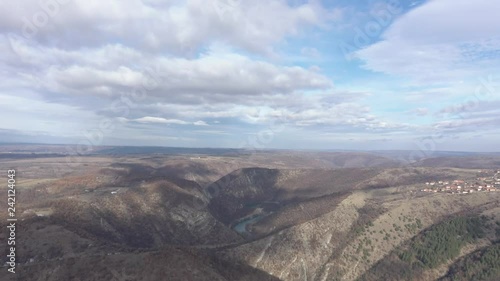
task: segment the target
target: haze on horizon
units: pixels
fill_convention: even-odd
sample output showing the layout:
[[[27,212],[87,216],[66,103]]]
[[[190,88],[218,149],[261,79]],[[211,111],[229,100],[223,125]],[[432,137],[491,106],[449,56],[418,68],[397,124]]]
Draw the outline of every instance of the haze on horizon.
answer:
[[[95,145],[125,145],[203,147],[240,147],[250,138],[260,138],[260,148],[375,149],[418,149],[431,141],[436,150],[497,151],[500,140],[500,56],[500,1],[431,0],[427,1],[389,0],[337,1],[265,0],[254,1],[232,0],[199,0],[177,1],[141,0],[109,1],[56,0],[44,1],[27,0],[18,2],[4,1],[0,4],[0,115],[0,138],[1,142],[76,143],[90,140]]]

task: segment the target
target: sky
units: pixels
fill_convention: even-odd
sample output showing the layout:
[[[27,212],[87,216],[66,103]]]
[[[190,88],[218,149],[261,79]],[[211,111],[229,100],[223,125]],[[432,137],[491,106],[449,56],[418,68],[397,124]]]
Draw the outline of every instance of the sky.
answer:
[[[438,0],[418,1],[396,0],[325,1],[313,0],[163,0],[26,0],[0,2],[0,142],[79,144],[89,149],[101,145],[118,145],[249,148],[382,150],[387,149],[485,151],[499,151],[500,131],[500,0]]]

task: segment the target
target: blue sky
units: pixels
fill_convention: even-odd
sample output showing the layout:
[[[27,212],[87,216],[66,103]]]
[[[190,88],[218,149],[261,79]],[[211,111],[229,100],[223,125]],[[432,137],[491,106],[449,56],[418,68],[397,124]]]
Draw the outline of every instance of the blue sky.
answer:
[[[58,0],[43,2],[34,1],[3,2],[0,7],[0,142],[76,143],[87,150],[98,145],[150,145],[167,146],[326,149],[401,149],[497,151],[500,140],[500,21],[496,14],[500,7],[500,1],[483,0],[375,1],[304,1],[294,0],[246,1],[242,0],[178,1],[142,0],[108,1]]]

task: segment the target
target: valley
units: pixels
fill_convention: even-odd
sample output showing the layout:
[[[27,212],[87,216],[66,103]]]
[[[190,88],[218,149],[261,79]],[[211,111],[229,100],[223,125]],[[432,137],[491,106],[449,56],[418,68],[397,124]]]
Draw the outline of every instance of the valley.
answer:
[[[494,254],[500,237],[500,192],[476,192],[458,196],[444,192],[423,192],[422,187],[434,182],[453,183],[457,181],[472,182],[484,177],[474,158],[470,167],[440,167],[406,166],[376,155],[353,153],[357,164],[340,159],[349,159],[350,152],[335,152],[324,154],[297,152],[302,163],[290,152],[287,161],[279,151],[253,155],[210,153],[206,155],[188,154],[169,155],[125,154],[112,155],[98,154],[79,157],[72,167],[66,164],[64,156],[25,158],[17,156],[12,158],[4,157],[0,169],[16,169],[18,182],[18,275],[21,280],[337,280],[454,280],[455,276],[480,276],[464,266],[476,260],[490,261],[487,257]],[[443,250],[443,259],[438,252],[421,253],[422,245],[433,245],[432,233],[455,231],[450,237],[469,235],[468,222],[481,232],[463,240],[451,241]],[[6,214],[0,213],[0,226],[5,230]],[[431,264],[424,259],[430,254],[438,259]],[[2,271],[0,280],[15,280]],[[493,270],[484,277],[499,276]],[[7,233],[1,232],[0,240],[5,241]],[[489,170],[500,169],[493,162]],[[449,225],[465,225],[453,230]]]

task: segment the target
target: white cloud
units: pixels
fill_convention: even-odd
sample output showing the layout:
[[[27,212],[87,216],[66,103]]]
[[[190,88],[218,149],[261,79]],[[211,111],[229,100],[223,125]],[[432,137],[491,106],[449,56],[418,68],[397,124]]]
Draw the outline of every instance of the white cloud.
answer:
[[[361,12],[357,6],[326,9],[317,1],[291,3],[285,0],[253,1],[229,0],[190,0],[184,1],[134,0],[112,1],[52,0],[48,2],[62,4],[52,11],[43,24],[33,25],[33,17],[46,14],[38,0],[28,0],[13,4],[7,1],[0,3],[0,105],[8,109],[2,113],[4,120],[16,119],[0,129],[11,130],[22,128],[24,134],[74,136],[81,131],[97,129],[102,119],[109,118],[117,128],[105,137],[123,145],[132,134],[146,143],[177,141],[176,145],[184,145],[184,140],[205,142],[209,137],[214,145],[239,144],[235,137],[267,129],[276,120],[285,124],[288,132],[277,138],[289,143],[304,133],[347,134],[356,140],[376,130],[378,139],[402,133],[412,134],[418,129],[438,128],[446,131],[466,124],[491,127],[497,119],[477,113],[468,117],[468,123],[454,123],[432,113],[474,90],[474,86],[454,82],[470,82],[470,77],[498,71],[500,44],[496,29],[500,24],[496,15],[498,4],[493,1],[429,1],[397,19],[386,31],[380,41],[356,53],[367,69],[418,81],[418,87],[397,85],[403,90],[399,99],[387,98],[398,91],[385,85],[389,76],[382,76],[380,80],[348,86],[357,82],[357,62],[341,70],[336,54],[329,54],[325,47],[330,40],[335,41],[339,28],[324,26],[332,21],[342,26],[346,11],[355,16]],[[345,91],[333,88],[332,77],[346,77],[341,72],[355,75],[338,84],[353,90]],[[137,90],[145,92],[143,99],[135,99],[132,93]],[[417,125],[406,124],[405,117],[411,113],[413,120]],[[233,135],[221,141],[216,135]],[[121,104],[120,110],[114,110],[117,102]],[[431,95],[434,105],[427,104]],[[322,38],[319,43],[311,38]]]
[[[297,34],[304,26],[319,26],[329,12],[325,10],[319,5],[308,3],[292,7],[280,0],[240,1],[226,0],[206,0],[170,1],[160,3],[156,1],[122,0],[99,1],[95,0],[61,0],[47,1],[30,0],[17,3],[1,2],[0,32],[20,32],[39,41],[66,47],[97,46],[113,41],[120,41],[124,44],[152,52],[165,51],[186,54],[203,46],[208,42],[226,42],[238,47],[262,53],[272,52],[272,46],[286,37]],[[47,2],[54,4],[48,10]],[[74,31],[78,31],[78,36],[74,36]],[[234,3],[227,6],[223,3]]]
[[[37,79],[37,87],[42,87],[51,92],[82,95],[117,96],[137,88],[143,88],[147,83],[148,97],[177,102],[199,103],[229,101],[243,95],[253,96],[274,93],[288,93],[300,90],[329,88],[333,85],[330,79],[318,72],[295,66],[282,66],[259,60],[254,60],[239,54],[209,50],[198,58],[194,59],[177,58],[166,56],[151,56],[121,45],[106,45],[99,48],[68,51],[52,47],[35,46],[17,37],[4,36],[0,43],[6,51],[10,43],[16,49],[16,53],[8,52],[0,53],[0,61],[4,61],[11,71],[18,74],[11,78],[28,79]]]
[[[193,124],[196,126],[210,126],[204,121],[199,120],[199,121],[194,122]]]
[[[143,117],[131,120],[132,121],[145,124],[167,124],[184,125],[205,126],[209,126],[209,124],[204,121],[200,120],[192,122],[176,119],[169,119],[160,117],[156,117],[146,116],[144,117]]]
[[[184,121],[176,119],[168,119],[157,117],[153,117],[147,116],[142,118],[134,119],[133,121],[141,123],[148,123],[167,124],[175,124],[182,125],[189,124],[189,122]]]
[[[398,76],[408,77],[418,82],[437,83],[456,81],[494,71],[496,66],[492,61],[500,62],[500,52],[494,57],[489,56],[485,58],[478,53],[471,56],[471,48],[466,47],[474,46],[473,50],[494,51],[500,51],[500,36],[497,28],[500,24],[500,19],[496,13],[500,8],[500,2],[484,0],[476,1],[468,1],[443,0],[439,1],[429,1],[404,15],[395,21],[383,35],[383,40],[356,52],[356,56],[365,62],[364,67],[371,70]]]

